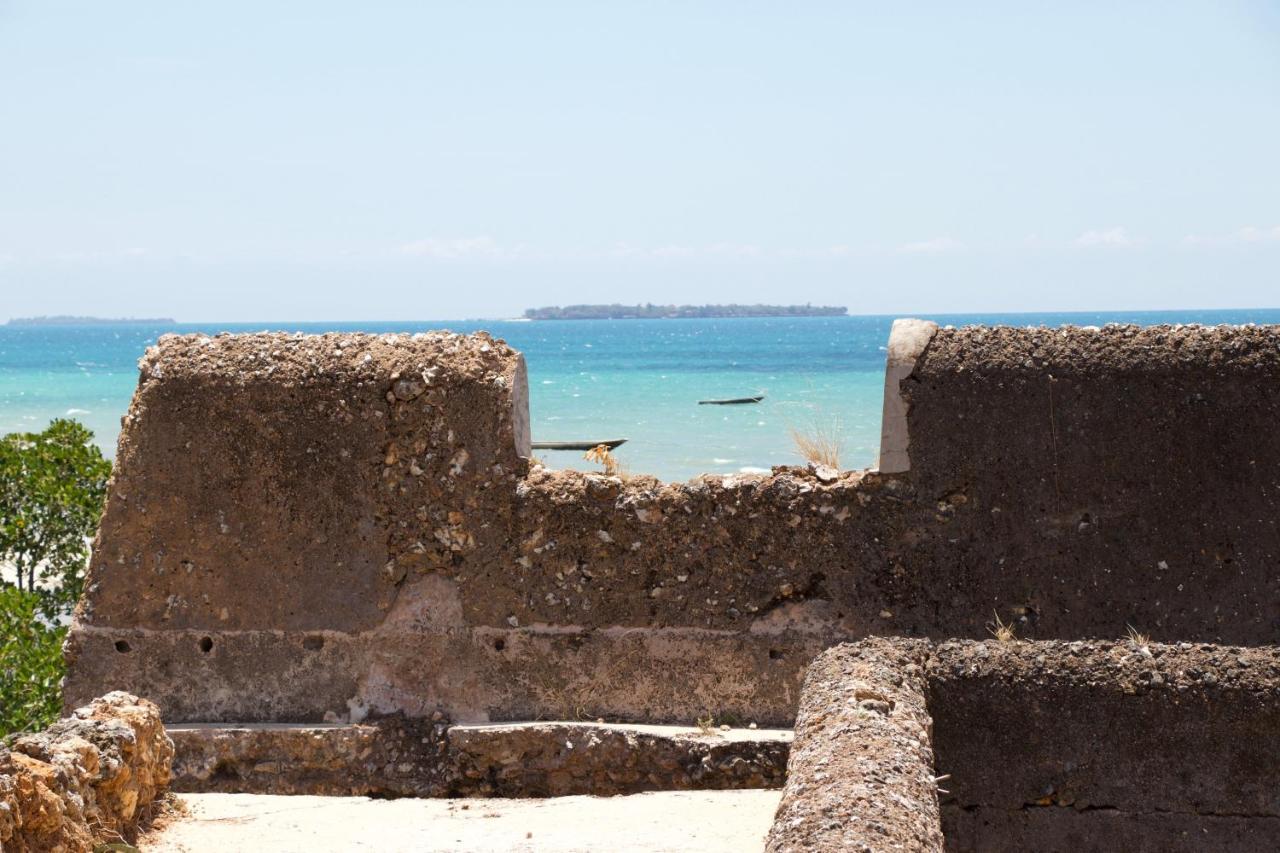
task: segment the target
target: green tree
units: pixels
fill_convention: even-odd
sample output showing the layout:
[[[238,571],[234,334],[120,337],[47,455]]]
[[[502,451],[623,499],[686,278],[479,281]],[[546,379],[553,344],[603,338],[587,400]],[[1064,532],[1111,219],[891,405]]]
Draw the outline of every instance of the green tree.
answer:
[[[9,434],[0,439],[0,735],[43,727],[58,718],[64,665],[61,650],[68,618],[81,592],[88,555],[88,539],[99,521],[111,466],[92,442],[92,432],[72,420],[54,420],[44,432]]]
[[[43,728],[58,718],[61,708],[61,682],[65,672],[61,648],[67,628],[51,624],[41,613],[43,603],[39,595],[11,586],[0,588],[0,735]]]
[[[0,565],[6,566],[5,583],[38,596],[42,614],[52,621],[68,615],[81,593],[88,552],[88,541],[101,515],[111,465],[92,441],[92,432],[73,420],[57,419],[42,433],[13,433],[0,438]]]

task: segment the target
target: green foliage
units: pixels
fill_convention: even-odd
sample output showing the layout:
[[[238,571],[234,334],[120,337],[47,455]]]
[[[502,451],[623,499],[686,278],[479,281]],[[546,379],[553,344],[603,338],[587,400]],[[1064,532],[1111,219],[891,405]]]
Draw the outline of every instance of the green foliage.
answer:
[[[92,432],[73,420],[57,419],[42,433],[14,433],[0,438],[0,562],[16,573],[16,588],[39,595],[42,614],[49,620],[68,615],[80,595],[88,552],[88,542],[102,511],[110,465],[92,441]]]
[[[58,718],[61,706],[61,682],[64,672],[61,644],[67,628],[53,626],[41,616],[42,602],[39,595],[12,587],[0,587],[0,735],[42,728]]]
[[[42,728],[57,718],[61,707],[61,682],[65,669],[60,647],[66,632],[65,624],[82,590],[89,540],[102,511],[110,465],[92,442],[92,432],[72,420],[54,420],[44,432],[9,434],[0,439],[0,734]]]

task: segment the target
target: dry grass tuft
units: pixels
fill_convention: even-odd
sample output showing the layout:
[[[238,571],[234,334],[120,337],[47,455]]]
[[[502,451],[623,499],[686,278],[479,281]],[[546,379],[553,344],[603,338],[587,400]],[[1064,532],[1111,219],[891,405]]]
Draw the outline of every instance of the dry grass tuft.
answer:
[[[188,803],[169,790],[139,811],[139,836],[136,847],[125,844],[114,845],[116,849],[127,850],[150,849],[150,841],[159,837],[170,824],[190,817],[191,811]],[[113,846],[109,844],[101,844],[93,849],[110,850]]]
[[[1148,646],[1151,641],[1150,636],[1140,632],[1131,625],[1126,625],[1126,635],[1129,641],[1140,648]]]
[[[704,717],[697,719],[696,723],[701,735],[710,737],[713,736],[719,736],[720,734],[713,716],[709,713]]]
[[[827,466],[838,470],[840,466],[840,458],[843,448],[842,432],[837,418],[826,422],[816,421],[806,428],[792,427],[790,433],[797,452],[804,460],[813,464]]]
[[[623,476],[623,469],[621,465],[611,452],[608,446],[600,444],[585,453],[583,459],[602,465],[604,473],[609,476]]]
[[[1013,642],[1018,639],[1012,623],[1004,623],[996,612],[993,611],[993,622],[987,624],[987,629],[997,641],[1004,643]]]

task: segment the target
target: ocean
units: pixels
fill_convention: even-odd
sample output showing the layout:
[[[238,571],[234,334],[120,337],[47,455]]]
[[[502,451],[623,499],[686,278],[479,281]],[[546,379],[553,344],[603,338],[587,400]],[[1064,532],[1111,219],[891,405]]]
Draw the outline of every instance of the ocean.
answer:
[[[627,471],[677,482],[699,474],[767,470],[771,465],[800,463],[791,430],[834,432],[841,438],[841,467],[856,468],[873,464],[878,448],[885,345],[893,316],[660,320],[343,322],[323,323],[184,323],[173,325],[0,326],[0,433],[40,430],[53,417],[73,417],[92,429],[107,455],[113,457],[119,428],[137,380],[137,359],[165,332],[326,331],[411,332],[439,329],[467,332],[484,329],[522,351],[528,363],[532,430],[535,441],[628,439],[615,454]],[[954,315],[918,315],[944,324],[1101,325],[1111,322],[1158,323],[1280,323],[1280,309],[1260,310]],[[579,452],[538,452],[549,467],[595,469]],[[698,406],[699,399],[740,397],[765,394],[759,405]]]

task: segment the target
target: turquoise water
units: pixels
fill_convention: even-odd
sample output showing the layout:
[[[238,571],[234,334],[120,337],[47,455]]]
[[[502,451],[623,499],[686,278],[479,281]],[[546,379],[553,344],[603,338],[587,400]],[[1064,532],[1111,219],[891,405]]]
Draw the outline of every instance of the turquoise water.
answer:
[[[409,332],[446,328],[465,333],[484,328],[524,352],[529,368],[532,428],[535,441],[629,439],[616,455],[630,471],[679,481],[700,473],[729,473],[797,462],[790,429],[839,431],[844,467],[872,465],[878,448],[884,348],[893,317],[864,317],[707,320],[561,321],[549,322],[465,321],[400,323],[180,324],[169,326],[0,327],[0,433],[39,429],[52,418],[71,416],[88,425],[111,456],[136,380],[136,364],[144,349],[162,333],[277,330],[311,332],[330,331]],[[1280,310],[1237,310],[1076,314],[930,315],[943,324],[998,323],[1017,325],[1101,324],[1115,322],[1280,323]],[[762,404],[726,407],[696,405],[699,399],[744,396],[765,393]],[[593,468],[576,453],[540,453],[550,466]]]

